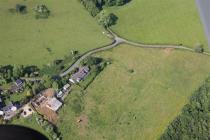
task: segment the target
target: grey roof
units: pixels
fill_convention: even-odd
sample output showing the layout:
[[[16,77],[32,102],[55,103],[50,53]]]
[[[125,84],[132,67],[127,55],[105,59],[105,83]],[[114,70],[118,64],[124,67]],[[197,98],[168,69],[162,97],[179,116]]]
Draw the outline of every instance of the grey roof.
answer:
[[[89,67],[87,66],[83,66],[85,67],[80,67],[78,71],[79,72],[77,72],[71,76],[71,79],[75,80],[79,79],[80,80],[84,78],[85,78],[85,77],[89,72]]]
[[[16,80],[14,84],[11,86],[10,91],[13,92],[18,92],[21,88],[22,90],[23,85],[23,81],[19,79],[17,80]]]
[[[19,79],[15,81],[15,84],[18,86],[22,86],[23,82],[21,79]]]
[[[6,106],[2,108],[2,111],[6,112],[11,110],[11,109],[13,106],[13,104],[11,103]]]

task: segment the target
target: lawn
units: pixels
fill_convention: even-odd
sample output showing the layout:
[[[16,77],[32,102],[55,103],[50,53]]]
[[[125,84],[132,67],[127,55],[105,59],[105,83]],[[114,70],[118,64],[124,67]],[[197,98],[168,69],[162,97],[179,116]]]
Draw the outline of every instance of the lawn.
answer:
[[[33,64],[40,65],[47,64],[53,60],[62,58],[66,55],[70,54],[71,50],[77,50],[82,53],[93,48],[99,47],[106,44],[111,41],[102,34],[103,28],[99,26],[96,22],[83,7],[77,0],[10,0],[1,0],[0,3],[0,46],[0,64]],[[35,15],[33,9],[37,4],[44,4],[48,7],[51,12],[51,16],[47,19],[35,19]],[[23,4],[27,6],[28,13],[24,15],[9,12],[9,9],[15,8],[16,4]]]
[[[204,55],[183,51],[166,49],[162,50],[156,49],[142,49],[123,45],[118,48],[96,55],[105,58],[111,58],[113,61],[94,81],[87,89],[84,93],[74,90],[68,97],[64,107],[60,110],[60,117],[61,119],[58,125],[63,136],[64,140],[74,140],[78,139],[93,140],[103,139],[116,140],[152,140],[156,139],[162,134],[169,123],[171,121],[179,114],[183,106],[187,103],[189,98],[193,92],[203,81],[210,73],[210,57]],[[72,98],[77,94],[81,100],[77,100],[81,113],[75,115],[75,111],[73,111],[71,107],[73,103]],[[79,116],[85,117],[84,122],[78,123],[77,120]]]
[[[207,48],[207,41],[204,35],[204,31],[199,17],[198,15],[198,11],[195,4],[195,0],[131,0],[127,5],[120,7],[115,7],[108,9],[117,15],[119,19],[116,25],[111,28],[120,35],[131,40],[136,41],[147,43],[158,44],[181,44],[193,47],[198,44],[203,44]]]

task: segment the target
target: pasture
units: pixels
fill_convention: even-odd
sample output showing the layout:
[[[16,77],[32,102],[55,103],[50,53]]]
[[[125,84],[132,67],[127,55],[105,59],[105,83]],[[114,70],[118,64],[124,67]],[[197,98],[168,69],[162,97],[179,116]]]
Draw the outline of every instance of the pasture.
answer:
[[[109,8],[108,10],[116,14],[119,19],[116,25],[111,28],[121,36],[134,41],[146,43],[151,44],[181,44],[186,45],[193,48],[198,44],[203,44],[207,52],[209,49],[207,46],[207,41],[204,35],[204,30],[201,24],[201,22],[196,5],[195,4],[195,0],[174,0],[176,1],[170,0],[132,0],[124,6],[118,7]]]
[[[60,59],[67,55],[71,54],[71,50],[76,50],[82,53],[93,48],[99,47],[106,44],[110,42],[110,40],[102,34],[103,30],[89,14],[78,1],[72,0],[28,0],[1,0],[0,5],[0,65],[7,64],[17,64],[40,65],[47,64],[51,62],[56,59]],[[35,19],[35,14],[33,9],[39,4],[45,4],[51,12],[51,14],[48,19]],[[13,13],[8,10],[16,7],[16,4],[24,4],[27,8],[27,14]]]
[[[171,121],[179,114],[183,106],[187,103],[190,96],[210,73],[210,57],[194,53],[169,49],[144,49],[123,45],[118,48],[116,48],[111,51],[104,52],[97,55],[106,59],[111,59],[113,60],[112,64],[107,66],[105,69],[84,92],[74,89],[65,102],[65,106],[59,111],[61,120],[58,125],[63,136],[64,140],[73,139],[71,140],[82,139],[90,140],[107,139],[116,139],[125,140],[129,139],[134,140],[153,140],[158,138],[162,134],[169,123]],[[77,122],[78,118],[82,118],[83,121],[79,123]],[[79,112],[75,113],[79,108]]]

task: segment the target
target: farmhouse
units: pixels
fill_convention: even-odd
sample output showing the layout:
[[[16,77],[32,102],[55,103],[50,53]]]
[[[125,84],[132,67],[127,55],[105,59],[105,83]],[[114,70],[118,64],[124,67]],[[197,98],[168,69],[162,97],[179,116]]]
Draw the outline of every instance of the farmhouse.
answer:
[[[41,114],[45,116],[45,118],[49,120],[50,122],[55,123],[57,122],[58,116],[56,112],[62,105],[62,103],[53,96],[55,96],[55,92],[52,88],[48,89],[44,91],[35,98],[32,102],[32,107],[33,105],[35,109]]]
[[[83,66],[85,67],[80,67],[78,71],[72,75],[70,79],[68,80],[73,83],[78,83],[82,80],[88,75],[89,71],[90,70],[88,66]]]

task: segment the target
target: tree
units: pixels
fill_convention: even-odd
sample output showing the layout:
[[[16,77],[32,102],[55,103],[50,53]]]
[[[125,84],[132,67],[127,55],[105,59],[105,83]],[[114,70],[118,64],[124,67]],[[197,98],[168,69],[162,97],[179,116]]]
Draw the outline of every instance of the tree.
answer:
[[[46,5],[37,5],[34,9],[35,13],[36,11],[36,16],[35,16],[37,19],[42,18],[48,18],[50,14],[50,10],[48,9]]]
[[[97,17],[97,22],[98,20],[99,25],[101,25],[105,27],[109,27],[115,24],[116,24],[117,18],[118,20],[117,16],[112,13],[108,13],[104,10],[100,12]]]
[[[12,76],[12,72],[11,69],[8,69],[7,72],[7,79],[11,80]]]
[[[43,78],[43,84],[45,88],[47,88],[51,87],[53,82],[50,76],[46,75],[44,75]]]
[[[14,78],[18,78],[21,77],[21,70],[20,66],[18,66],[14,65],[13,70],[13,76]]]
[[[58,83],[55,81],[52,83],[53,90],[54,89],[57,91],[59,87]]]
[[[16,4],[16,12],[23,14],[24,14],[28,11],[26,11],[27,7],[24,5],[20,4]]]
[[[103,0],[105,1],[105,5],[108,6],[112,6],[116,5],[116,0]]]
[[[195,52],[199,53],[203,53],[204,51],[203,45],[202,44],[198,44],[197,46],[196,44],[195,51]]]
[[[124,5],[126,2],[126,0],[116,0],[116,5],[119,6]]]

